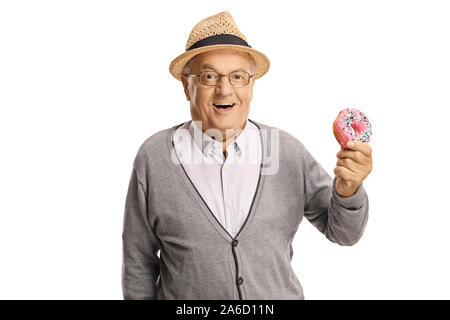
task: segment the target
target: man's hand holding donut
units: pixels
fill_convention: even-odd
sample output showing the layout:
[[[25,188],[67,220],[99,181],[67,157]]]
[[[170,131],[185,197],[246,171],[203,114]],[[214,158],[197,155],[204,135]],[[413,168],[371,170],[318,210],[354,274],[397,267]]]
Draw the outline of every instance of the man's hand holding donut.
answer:
[[[346,197],[350,196],[355,193],[359,186],[372,170],[372,150],[369,144],[356,140],[347,142],[347,148],[342,148],[336,155],[338,159],[334,171],[337,179],[336,182],[336,190],[339,195]]]

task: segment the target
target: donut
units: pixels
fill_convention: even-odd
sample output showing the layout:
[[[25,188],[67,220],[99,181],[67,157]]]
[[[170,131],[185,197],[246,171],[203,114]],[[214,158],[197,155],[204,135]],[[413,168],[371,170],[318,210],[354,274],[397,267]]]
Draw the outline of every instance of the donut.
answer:
[[[356,109],[352,108],[347,108],[340,111],[337,117],[333,123],[333,132],[336,139],[342,147],[347,148],[347,141],[352,140],[361,141],[367,143],[369,142],[372,134],[372,128],[371,124],[366,116],[360,111]]]

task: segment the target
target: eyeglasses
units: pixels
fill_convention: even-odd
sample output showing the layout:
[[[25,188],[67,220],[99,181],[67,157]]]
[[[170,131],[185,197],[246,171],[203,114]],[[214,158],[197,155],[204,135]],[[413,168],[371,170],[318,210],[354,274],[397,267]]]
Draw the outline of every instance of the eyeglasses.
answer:
[[[215,86],[219,83],[222,76],[227,76],[231,85],[238,87],[243,87],[247,85],[254,74],[250,74],[245,71],[235,71],[228,74],[219,74],[213,71],[203,71],[198,74],[185,74],[184,76],[196,77],[202,85],[211,86]]]

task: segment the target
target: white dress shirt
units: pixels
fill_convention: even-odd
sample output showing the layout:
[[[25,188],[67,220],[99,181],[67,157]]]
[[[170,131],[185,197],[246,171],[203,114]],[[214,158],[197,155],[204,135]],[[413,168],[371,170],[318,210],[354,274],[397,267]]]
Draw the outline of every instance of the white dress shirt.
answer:
[[[173,135],[175,150],[182,165],[188,176],[203,199],[216,218],[233,238],[238,234],[248,215],[256,189],[260,173],[261,157],[261,142],[259,129],[247,119],[244,129],[226,149],[226,157],[224,157],[222,142],[216,141],[200,129],[202,123],[190,120],[179,127]]]

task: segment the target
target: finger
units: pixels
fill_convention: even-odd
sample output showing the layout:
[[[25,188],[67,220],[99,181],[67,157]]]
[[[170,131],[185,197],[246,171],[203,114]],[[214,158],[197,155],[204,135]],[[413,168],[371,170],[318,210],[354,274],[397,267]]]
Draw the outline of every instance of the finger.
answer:
[[[337,155],[338,158],[350,158],[352,159],[361,165],[366,165],[372,162],[372,156],[365,156],[367,155],[362,152],[357,150],[356,151],[348,149],[344,149],[344,150],[338,152]]]
[[[367,162],[369,158],[365,156],[362,152],[358,151],[348,150],[350,149],[345,149],[340,151],[339,151],[336,156],[341,159],[345,158],[349,158],[362,165],[366,163]]]
[[[362,152],[362,153],[368,157],[372,156],[371,155],[372,149],[371,151],[371,146],[367,143],[355,140],[352,140],[347,142],[347,148],[351,150],[358,151]]]
[[[351,182],[357,182],[357,175],[353,172],[351,171],[347,168],[343,166],[336,166],[334,170],[335,175],[342,178],[343,180]]]
[[[354,173],[358,173],[360,170],[360,165],[352,159],[350,158],[339,158],[336,163],[337,166],[342,166],[348,169]]]
[[[340,151],[339,150],[336,154],[337,157],[340,157],[340,154],[344,151],[346,150],[341,146]]]

